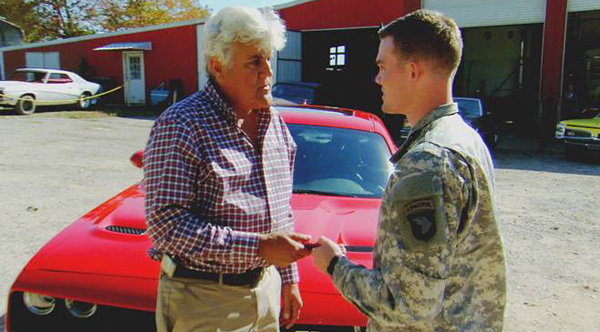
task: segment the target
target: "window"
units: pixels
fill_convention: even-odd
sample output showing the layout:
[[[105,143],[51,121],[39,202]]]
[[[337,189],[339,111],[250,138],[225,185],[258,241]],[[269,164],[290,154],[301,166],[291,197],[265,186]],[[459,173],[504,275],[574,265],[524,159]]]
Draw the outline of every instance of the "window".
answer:
[[[68,75],[64,74],[54,73],[50,74],[48,81],[46,82],[50,84],[70,83],[72,82]]]
[[[330,47],[329,54],[329,68],[327,69],[331,70],[335,69],[337,70],[341,70],[341,67],[345,66],[346,62],[346,46],[342,45],[340,46]]]

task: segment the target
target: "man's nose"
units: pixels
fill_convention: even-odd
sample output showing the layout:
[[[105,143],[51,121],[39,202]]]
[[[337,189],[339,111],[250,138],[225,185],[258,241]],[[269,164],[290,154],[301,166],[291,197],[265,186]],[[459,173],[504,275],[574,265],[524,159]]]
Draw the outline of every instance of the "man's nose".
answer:
[[[379,72],[375,77],[374,80],[375,83],[381,86],[381,76]]]
[[[263,65],[260,67],[262,67],[261,74],[265,75],[267,77],[271,77],[273,76],[273,72],[271,66],[270,61],[265,59]]]

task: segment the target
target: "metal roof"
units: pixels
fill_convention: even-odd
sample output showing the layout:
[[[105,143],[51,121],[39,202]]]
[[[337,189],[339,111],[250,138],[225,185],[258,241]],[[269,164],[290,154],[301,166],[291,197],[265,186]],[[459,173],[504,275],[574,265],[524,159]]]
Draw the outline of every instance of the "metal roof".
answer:
[[[126,42],[124,43],[114,43],[108,44],[104,46],[95,48],[92,50],[97,51],[116,51],[131,50],[135,50],[152,51],[152,42]]]

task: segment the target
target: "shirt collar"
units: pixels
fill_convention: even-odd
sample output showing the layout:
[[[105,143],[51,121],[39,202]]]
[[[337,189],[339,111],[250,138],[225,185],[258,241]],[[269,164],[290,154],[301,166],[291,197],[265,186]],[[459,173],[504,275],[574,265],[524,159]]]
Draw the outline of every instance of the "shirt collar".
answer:
[[[233,108],[227,101],[218,86],[213,80],[209,78],[208,82],[205,84],[204,91],[210,100],[216,105],[217,109],[217,113],[223,114],[226,118],[226,119],[232,123],[236,123],[239,118],[237,114],[235,113]],[[270,113],[270,106],[268,108],[257,110],[261,116],[261,118]]]
[[[397,163],[406,152],[409,147],[419,136],[418,132],[430,124],[434,121],[445,116],[453,115],[458,113],[458,107],[456,103],[450,103],[439,106],[430,112],[417,123],[412,130],[409,135],[406,141],[400,146],[396,152],[390,159],[393,164]]]
[[[434,121],[440,118],[458,113],[458,108],[456,103],[450,103],[448,104],[440,105],[426,115],[420,120],[416,124],[413,129],[412,132],[418,131],[425,127]]]
[[[228,120],[234,122],[237,120],[237,116],[234,111],[233,108],[227,101],[217,85],[213,80],[209,78],[208,82],[205,84],[204,91],[209,100],[216,106],[217,113],[223,114]]]

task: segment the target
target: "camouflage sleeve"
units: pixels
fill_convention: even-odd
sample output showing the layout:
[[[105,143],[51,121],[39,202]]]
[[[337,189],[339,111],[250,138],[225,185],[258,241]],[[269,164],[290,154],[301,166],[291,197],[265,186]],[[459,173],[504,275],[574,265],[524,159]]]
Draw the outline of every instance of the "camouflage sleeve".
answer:
[[[333,278],[334,282],[343,295],[369,317],[384,325],[394,322],[403,323],[413,323],[434,318],[440,312],[461,216],[469,194],[470,171],[460,158],[441,148],[432,148],[409,153],[400,160],[384,194],[380,216],[374,265],[372,270],[356,265],[345,259],[340,260],[334,269]]]

